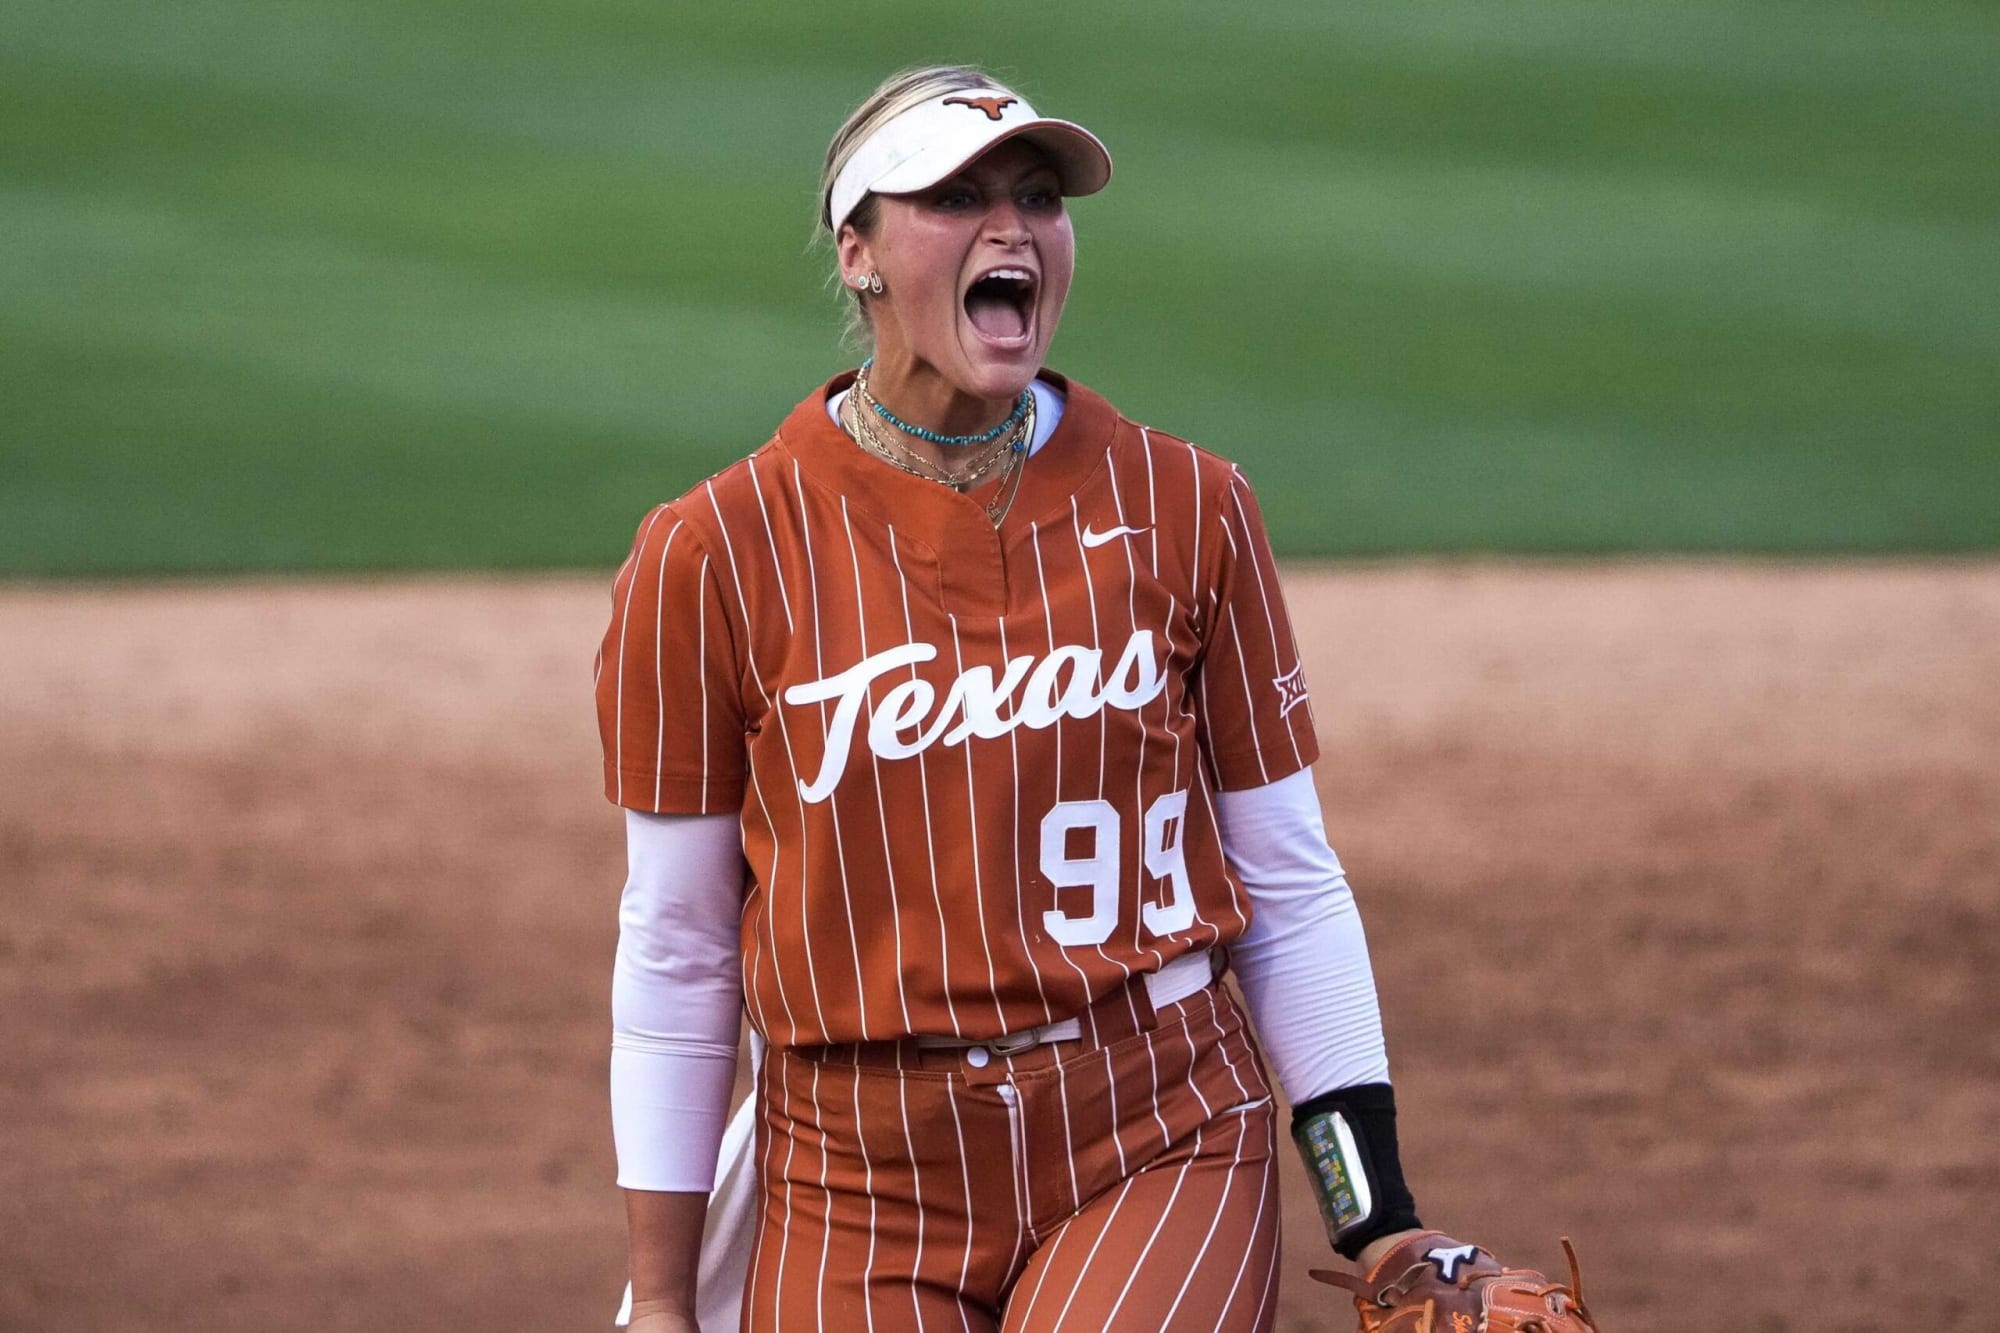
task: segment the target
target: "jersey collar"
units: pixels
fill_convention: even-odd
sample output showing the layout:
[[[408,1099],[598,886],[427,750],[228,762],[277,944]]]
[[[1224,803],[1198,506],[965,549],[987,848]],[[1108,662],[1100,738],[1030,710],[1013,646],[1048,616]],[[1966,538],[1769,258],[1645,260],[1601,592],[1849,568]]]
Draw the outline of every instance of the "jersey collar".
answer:
[[[1038,522],[1060,512],[1067,515],[1074,495],[1106,461],[1118,419],[1117,410],[1101,396],[1081,384],[1046,369],[1037,376],[1065,393],[1064,415],[1047,442],[1024,462],[1019,494],[997,534],[983,508],[992,491],[985,486],[966,496],[933,481],[906,473],[864,452],[828,415],[827,402],[852,384],[856,373],[846,370],[812,392],[792,410],[778,430],[778,440],[816,481],[841,493],[850,505],[941,551],[1005,547],[1026,536]]]

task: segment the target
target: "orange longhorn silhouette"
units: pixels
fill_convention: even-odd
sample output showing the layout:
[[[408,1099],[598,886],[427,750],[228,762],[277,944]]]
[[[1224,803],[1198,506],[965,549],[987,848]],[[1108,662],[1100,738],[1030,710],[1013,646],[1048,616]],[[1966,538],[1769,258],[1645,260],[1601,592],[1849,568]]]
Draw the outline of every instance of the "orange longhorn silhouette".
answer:
[[[1016,103],[1017,99],[1010,97],[984,96],[971,98],[963,97],[950,97],[944,100],[946,105],[960,105],[983,111],[990,121],[999,121],[1005,108]]]

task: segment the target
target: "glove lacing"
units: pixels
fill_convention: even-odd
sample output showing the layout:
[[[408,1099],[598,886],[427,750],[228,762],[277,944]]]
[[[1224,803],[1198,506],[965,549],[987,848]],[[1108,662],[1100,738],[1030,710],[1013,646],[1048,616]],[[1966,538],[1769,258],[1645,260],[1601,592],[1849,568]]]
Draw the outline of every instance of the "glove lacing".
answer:
[[[1359,1299],[1367,1300],[1382,1309],[1394,1309],[1397,1302],[1425,1280],[1424,1262],[1411,1264],[1395,1281],[1371,1286],[1366,1280],[1354,1275],[1314,1269],[1310,1275],[1320,1280],[1347,1289]],[[1583,1301],[1580,1266],[1571,1238],[1562,1235],[1560,1242],[1566,1257],[1571,1279],[1568,1286],[1556,1281],[1531,1290],[1530,1294],[1543,1298],[1553,1317],[1572,1312],[1593,1329],[1596,1325]],[[1516,1326],[1520,1333],[1548,1333],[1548,1323],[1539,1316],[1529,1316]],[[1420,1333],[1428,1333],[1433,1325],[1436,1304],[1430,1303]],[[1456,1285],[1463,1289],[1471,1284],[1474,1276],[1468,1273],[1457,1280]]]

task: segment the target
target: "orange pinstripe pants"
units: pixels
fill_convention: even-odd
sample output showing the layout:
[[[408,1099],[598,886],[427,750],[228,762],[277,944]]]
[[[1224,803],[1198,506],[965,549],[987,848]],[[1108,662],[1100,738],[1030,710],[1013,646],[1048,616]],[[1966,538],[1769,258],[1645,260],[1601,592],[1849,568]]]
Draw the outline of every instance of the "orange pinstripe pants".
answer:
[[[909,1042],[770,1051],[761,1075],[757,1146],[765,1197],[744,1300],[742,1329],[756,1333],[850,1329],[1033,1333],[1057,1330],[1268,1330],[1275,1320],[1279,1208],[1275,1161],[1275,1107],[1249,1028],[1230,992],[1214,985],[1155,1014],[1137,985],[1099,1002],[1084,1019],[1084,1037],[1008,1056],[916,1048]]]

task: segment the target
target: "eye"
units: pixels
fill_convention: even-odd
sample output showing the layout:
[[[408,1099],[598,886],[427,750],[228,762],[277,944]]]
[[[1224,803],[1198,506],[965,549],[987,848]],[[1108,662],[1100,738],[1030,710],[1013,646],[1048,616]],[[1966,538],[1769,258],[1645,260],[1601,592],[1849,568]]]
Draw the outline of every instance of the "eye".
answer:
[[[1059,186],[1052,182],[1038,182],[1021,189],[1017,196],[1018,206],[1033,211],[1053,211],[1061,208],[1061,196]]]
[[[942,188],[933,195],[932,206],[941,210],[956,211],[972,206],[976,201],[976,195],[969,187],[961,185],[950,185]]]

